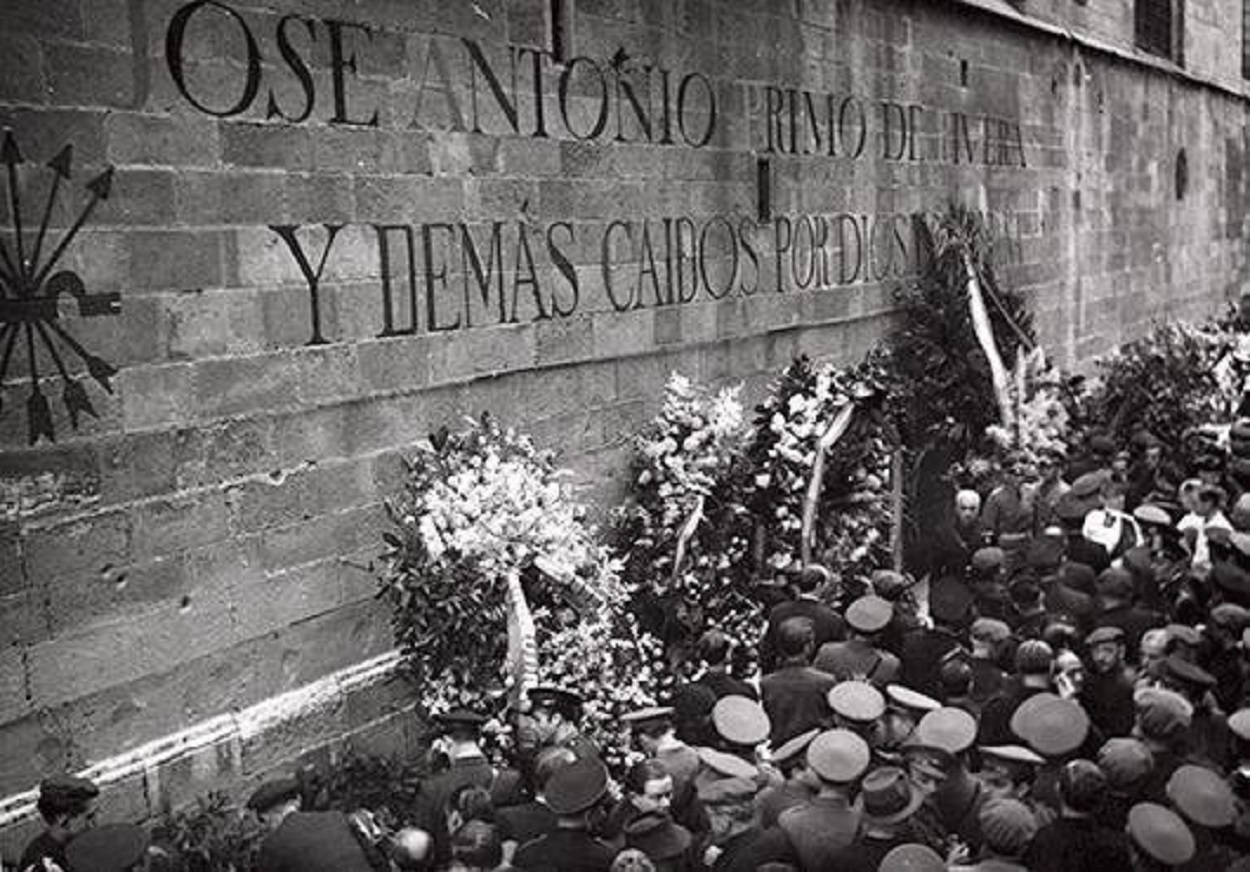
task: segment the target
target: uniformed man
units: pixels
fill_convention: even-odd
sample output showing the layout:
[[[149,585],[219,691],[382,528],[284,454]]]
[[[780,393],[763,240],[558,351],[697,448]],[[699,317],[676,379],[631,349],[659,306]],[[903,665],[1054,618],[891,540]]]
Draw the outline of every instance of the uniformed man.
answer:
[[[100,793],[98,787],[89,780],[66,774],[49,776],[40,783],[37,807],[46,828],[28,844],[21,857],[19,869],[24,870],[31,866],[42,869],[41,863],[45,858],[64,869],[67,865],[65,846],[75,836],[93,826],[96,812],[96,799]]]
[[[849,637],[846,641],[826,643],[819,648],[812,665],[818,670],[828,673],[840,681],[856,679],[868,681],[881,688],[894,681],[899,671],[900,663],[897,657],[882,647],[879,640],[893,618],[893,605],[887,600],[875,595],[867,595],[856,599],[846,610],[846,622],[849,628]]]
[[[979,810],[985,799],[982,785],[970,773],[968,754],[976,739],[977,727],[975,719],[965,710],[944,706],[922,716],[905,750],[909,773],[913,783],[925,798],[925,806],[940,833],[957,835],[967,844],[978,845],[980,837],[977,821]]]
[[[1196,855],[1192,863],[1198,869],[1221,870],[1229,868],[1239,855],[1230,842],[1231,828],[1238,818],[1236,797],[1227,782],[1216,772],[1204,767],[1193,765],[1183,765],[1176,770],[1167,785],[1166,794],[1172,805],[1187,823],[1195,837]]]
[[[788,838],[805,869],[828,869],[839,852],[851,845],[861,825],[861,811],[853,801],[853,787],[868,768],[871,756],[867,743],[856,734],[844,729],[834,729],[823,732],[813,739],[807,750],[807,767],[820,785],[816,795],[806,802],[783,812],[777,823]]]
[[[767,828],[775,825],[780,814],[787,809],[808,801],[819,787],[819,781],[812,774],[806,763],[806,754],[808,746],[821,731],[814,728],[795,737],[772,752],[769,759],[784,780],[781,784],[768,785],[758,793],[754,801],[761,828]]]
[[[1162,805],[1148,802],[1138,804],[1131,809],[1128,816],[1127,832],[1130,839],[1135,869],[1148,870],[1160,868],[1166,869],[1179,867],[1193,859],[1196,847],[1192,833],[1181,818],[1174,812]]]
[[[608,796],[609,782],[606,768],[596,756],[579,759],[555,772],[546,786],[545,797],[558,821],[554,831],[520,846],[511,862],[516,868],[542,870],[546,872],[607,872],[616,853],[609,845],[593,837],[589,831],[589,814]]]
[[[701,833],[705,825],[694,787],[694,780],[701,765],[697,751],[676,737],[672,707],[647,707],[624,715],[621,720],[629,727],[635,747],[648,757],[660,762],[673,779],[672,815],[676,822],[696,834]]]
[[[769,717],[759,703],[744,697],[729,696],[719,700],[712,712],[712,721],[720,747],[698,749],[702,765],[695,781],[698,798],[706,812],[709,823],[708,844],[710,851],[705,857],[709,866],[721,853],[735,850],[741,837],[749,836],[755,826],[755,796],[770,784],[780,783],[780,775],[772,775],[757,764],[757,748],[768,739],[771,729]]]
[[[880,720],[885,711],[885,701],[881,692],[865,681],[845,681],[836,685],[827,692],[827,703],[832,712],[834,726],[848,729],[860,735],[874,750],[882,744],[884,737],[884,727]]]

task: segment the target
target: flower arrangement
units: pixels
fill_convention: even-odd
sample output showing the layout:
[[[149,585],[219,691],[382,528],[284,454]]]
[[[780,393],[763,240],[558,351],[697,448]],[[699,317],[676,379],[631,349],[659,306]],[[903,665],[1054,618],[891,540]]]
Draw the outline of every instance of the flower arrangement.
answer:
[[[618,577],[619,564],[599,542],[551,453],[537,450],[527,437],[502,427],[486,414],[459,433],[438,432],[408,461],[403,490],[387,507],[396,529],[383,536],[388,546],[381,559],[381,591],[394,607],[394,630],[410,671],[424,691],[432,712],[498,695],[516,684],[517,676],[501,674],[500,665],[516,656],[509,637],[514,610],[523,610],[525,622],[533,626],[527,599],[532,595],[545,616],[567,607],[596,619],[618,607],[625,594]]]
[[[636,438],[629,501],[612,515],[614,538],[625,559],[622,578],[633,593],[633,609],[643,627],[660,638],[676,660],[682,660],[689,645],[709,621],[745,642],[740,633],[754,633],[760,606],[750,594],[748,558],[750,523],[740,498],[743,451],[749,433],[737,387],[711,391],[674,372],[666,385],[663,405],[656,419]]]
[[[817,463],[821,440],[836,417],[853,404],[846,430],[824,459],[819,509],[815,514],[813,558],[845,578],[862,578],[891,561],[889,534],[892,521],[890,486],[892,454],[896,443],[887,403],[887,373],[880,358],[874,357],[847,371],[813,364],[804,356],[793,360],[756,411],[754,435],[746,453],[752,473],[745,498],[756,520],[764,571],[784,572],[802,565],[805,501]]]
[[[1008,424],[999,423],[988,425],[986,433],[997,447],[1003,451],[1016,450],[1022,452],[1028,460],[1034,462],[1048,450],[1063,449],[1067,444],[1069,425],[1069,412],[1065,402],[1064,381],[1060,373],[1048,364],[1039,346],[1028,354],[1018,351],[1014,376],[1009,389],[1010,402],[1013,407],[1012,421]]]

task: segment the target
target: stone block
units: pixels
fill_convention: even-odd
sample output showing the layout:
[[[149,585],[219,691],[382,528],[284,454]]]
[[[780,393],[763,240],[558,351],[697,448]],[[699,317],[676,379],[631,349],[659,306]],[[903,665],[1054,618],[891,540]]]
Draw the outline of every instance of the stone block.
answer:
[[[50,159],[67,144],[73,144],[76,164],[98,166],[104,162],[106,150],[103,123],[105,115],[104,111],[80,110],[57,108],[18,108],[5,106],[0,108],[0,125],[13,130],[24,156],[43,161]]]
[[[119,376],[124,425],[128,432],[166,427],[188,421],[193,417],[196,399],[195,390],[195,369],[189,364],[171,364],[173,365],[130,367],[122,371]]]
[[[133,55],[109,49],[61,43],[44,43],[44,53],[50,98],[59,105],[99,107],[132,108],[136,101]]]
[[[126,243],[132,268],[131,288],[137,290],[176,290],[220,287],[223,283],[223,255],[227,237],[224,232],[211,230],[184,231],[164,230],[134,231],[126,234]]]
[[[31,528],[26,531],[24,546],[27,573],[31,582],[41,584],[62,575],[74,574],[86,570],[101,571],[128,563],[132,555],[132,520],[125,510],[107,510],[67,521]]]
[[[399,336],[360,343],[357,347],[361,378],[366,389],[371,392],[408,391],[424,388],[429,380],[429,342],[425,336]]]
[[[262,472],[277,473],[280,467],[277,451],[276,425],[271,418],[259,419],[235,420],[178,431],[178,464],[176,476],[178,488],[192,488],[214,485],[243,476]]]
[[[244,167],[266,167],[289,170],[310,170],[313,166],[313,152],[311,135],[305,128],[286,125],[237,122],[221,123],[222,158],[225,164]]]
[[[16,33],[7,33],[0,37],[0,99],[26,103],[42,103],[46,100],[47,88],[43,67],[43,57],[40,44],[33,35],[23,35]]]
[[[220,541],[228,535],[227,512],[224,494],[220,490],[213,489],[158,499],[141,503],[133,509],[132,553],[139,559],[176,553],[187,549]]]
[[[211,167],[220,164],[220,149],[216,123],[190,116],[159,116],[128,112],[114,112],[107,117],[105,124],[109,161],[119,165],[163,165],[180,167]]]
[[[138,226],[167,226],[173,223],[175,214],[174,183],[174,173],[161,170],[119,170],[114,174],[112,191],[108,200],[102,201],[93,220],[99,225]]]
[[[246,357],[239,357],[202,360],[195,364],[195,406],[199,417],[206,419],[297,408],[300,369],[298,360],[290,352]]]

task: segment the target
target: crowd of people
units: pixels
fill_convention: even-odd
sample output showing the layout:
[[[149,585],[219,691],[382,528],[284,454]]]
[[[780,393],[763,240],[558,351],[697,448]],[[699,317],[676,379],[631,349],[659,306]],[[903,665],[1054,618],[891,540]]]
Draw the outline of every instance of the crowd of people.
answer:
[[[577,688],[536,687],[512,710],[508,761],[492,761],[481,739],[488,713],[457,709],[438,718],[438,770],[421,785],[418,817],[405,829],[389,833],[369,815],[303,810],[298,779],[263,783],[247,805],[270,829],[259,850],[259,872],[364,872],[368,870],[781,870],[1113,872],[1120,870],[1250,870],[1250,422],[1240,422],[1219,439],[1197,436],[1179,451],[1144,432],[1128,447],[1099,435],[1071,453],[1055,449],[1035,461],[1010,455],[989,492],[957,491],[948,522],[930,531],[913,574],[882,569],[862,583],[840,578],[835,569],[811,564],[785,579],[789,595],[769,609],[757,639],[734,639],[713,626],[697,640],[697,670],[656,705],[624,716],[637,761],[614,781],[597,747],[578,729],[584,705]],[[95,786],[63,775],[44,782],[38,804],[48,830],[32,843],[20,867],[84,872],[175,867],[134,825],[91,826]],[[736,648],[757,647],[758,671],[735,675]]]

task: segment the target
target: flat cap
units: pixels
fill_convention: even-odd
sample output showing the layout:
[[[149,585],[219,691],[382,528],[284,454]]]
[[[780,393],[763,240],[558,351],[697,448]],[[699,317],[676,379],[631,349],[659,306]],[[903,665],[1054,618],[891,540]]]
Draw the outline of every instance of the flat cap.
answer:
[[[729,695],[718,700],[712,710],[712,722],[718,734],[725,740],[733,744],[743,746],[755,746],[767,739],[771,729],[769,717],[759,703],[746,697],[737,695]]]
[[[809,730],[791,738],[772,751],[771,758],[774,763],[785,763],[798,756],[805,751],[812,741],[821,732],[817,727]]]
[[[68,805],[84,802],[98,796],[100,792],[98,786],[88,779],[68,774],[56,774],[43,779],[39,786],[40,798],[59,805]]]
[[[886,854],[878,867],[878,872],[947,872],[947,863],[931,848],[921,844],[910,843],[897,846]]]
[[[1237,819],[1237,801],[1232,789],[1226,781],[1216,773],[1204,767],[1188,764],[1179,767],[1168,781],[1166,791],[1169,799],[1187,820],[1213,830],[1229,826]]]
[[[1228,717],[1227,725],[1232,733],[1241,741],[1250,742],[1250,707],[1243,707]]]
[[[822,732],[813,739],[807,749],[807,761],[812,770],[824,781],[843,784],[853,782],[865,772],[871,759],[871,752],[865,740],[851,730],[833,729]]]
[[[1114,642],[1123,643],[1125,640],[1125,633],[1123,629],[1117,626],[1099,626],[1086,637],[1085,642],[1087,646],[1092,646],[1104,643]]]
[[[148,833],[142,828],[133,824],[106,824],[85,831],[70,841],[66,849],[66,858],[73,872],[125,872],[145,857],[150,840]]]
[[[608,793],[608,773],[602,761],[593,756],[585,756],[557,769],[548,780],[544,792],[544,799],[553,812],[559,815],[573,815],[588,810]]]
[[[1010,637],[1011,633],[1009,625],[998,619],[981,617],[975,620],[972,624],[970,630],[971,638],[978,641],[997,644],[1005,641]]]
[[[913,690],[901,684],[889,684],[886,689],[886,695],[892,703],[899,707],[917,712],[925,712],[934,711],[941,708],[941,703],[933,698]]]
[[[1168,656],[1164,662],[1165,675],[1172,683],[1181,685],[1187,688],[1196,689],[1211,688],[1217,684],[1217,680],[1208,672],[1196,664],[1174,653]]]
[[[300,783],[295,777],[283,777],[263,782],[249,797],[246,803],[248,809],[261,813],[265,812],[281,803],[295,798],[300,795]]]
[[[972,554],[971,565],[974,570],[983,572],[999,568],[1004,565],[1006,556],[1002,548],[992,546],[980,548]]]
[[[1171,516],[1162,508],[1153,504],[1142,504],[1133,510],[1133,516],[1140,524],[1169,527],[1172,523]]]
[[[913,581],[903,574],[889,569],[880,569],[873,572],[870,579],[872,588],[876,595],[888,600],[893,601],[906,590],[913,586]]]
[[[1116,788],[1129,788],[1139,784],[1154,768],[1153,754],[1140,740],[1128,737],[1114,737],[1106,741],[1100,749],[1096,761],[1105,774],[1111,787]]]
[[[1146,687],[1136,690],[1133,697],[1137,716],[1137,722],[1143,735],[1154,740],[1170,741],[1187,732],[1192,722],[1193,707],[1182,695],[1169,690],[1153,687]]]
[[[996,746],[981,746],[978,750],[983,759],[991,759],[1014,765],[1020,765],[1039,766],[1045,763],[1045,759],[1026,747],[1018,745],[1000,745]]]
[[[1165,807],[1152,803],[1139,803],[1129,810],[1127,831],[1134,844],[1149,857],[1167,866],[1178,866],[1189,861],[1195,854],[1195,841],[1189,829],[1179,816]]]
[[[621,720],[632,728],[639,728],[651,723],[667,721],[673,717],[675,710],[672,706],[651,706],[632,711],[621,716]]]
[[[1025,700],[1016,710],[1011,719],[1010,725],[1013,732],[1023,740],[1035,751],[1045,757],[1051,758],[1063,756],[1074,751],[1082,745],[1088,736],[1090,722],[1087,714],[1077,702],[1048,693],[1039,693]]]
[[[893,614],[893,605],[887,600],[874,594],[860,597],[850,604],[846,611],[845,617],[848,625],[855,630],[864,633],[875,633],[885,628],[891,621]]]
[[[1019,856],[1024,852],[1037,834],[1038,826],[1036,819],[1031,810],[1023,803],[1014,799],[992,799],[983,806],[978,818],[986,843],[993,851],[1011,856]]]
[[[884,713],[885,703],[882,694],[868,682],[855,680],[841,682],[830,689],[827,695],[829,707],[838,715],[854,722],[869,722],[877,720]]]
[[[974,717],[962,709],[951,707],[943,707],[928,713],[921,718],[911,738],[914,744],[937,748],[953,755],[962,753],[972,746],[977,734],[977,723]]]
[[[1107,480],[1107,475],[1105,471],[1100,470],[1093,472],[1087,473],[1077,478],[1072,484],[1068,492],[1079,499],[1083,500],[1098,494]]]

